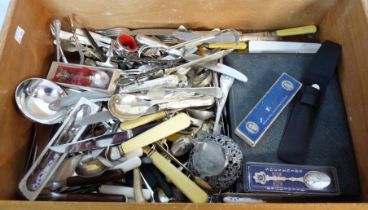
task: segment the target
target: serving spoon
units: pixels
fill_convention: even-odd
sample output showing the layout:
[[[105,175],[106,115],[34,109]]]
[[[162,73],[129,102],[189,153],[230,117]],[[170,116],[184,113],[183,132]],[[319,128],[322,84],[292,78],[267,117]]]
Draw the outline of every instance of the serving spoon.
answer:
[[[150,112],[156,112],[160,110],[181,109],[192,107],[198,107],[211,106],[214,102],[214,98],[209,96],[197,97],[183,98],[177,99],[173,98],[153,100],[148,100],[144,97],[128,94],[118,94],[113,96],[112,96],[108,102],[108,108],[112,115],[119,119],[124,120],[131,120],[137,118]]]

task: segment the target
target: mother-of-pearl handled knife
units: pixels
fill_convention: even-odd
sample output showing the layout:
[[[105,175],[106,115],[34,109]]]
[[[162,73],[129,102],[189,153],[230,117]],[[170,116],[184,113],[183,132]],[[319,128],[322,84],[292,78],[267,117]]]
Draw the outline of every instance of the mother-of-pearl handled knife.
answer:
[[[153,143],[159,140],[189,127],[191,123],[188,115],[184,113],[181,113],[168,120],[142,133],[137,136],[132,138],[126,142],[123,143],[118,147],[122,155],[133,151],[139,148],[141,148]]]
[[[186,176],[172,164],[158,152],[154,151],[150,152],[149,148],[145,148],[144,151],[150,158],[155,166],[168,178],[169,178],[174,185],[183,192],[183,194],[187,196],[189,200],[195,203],[206,203],[208,200],[208,196],[206,192],[202,190],[202,189]]]

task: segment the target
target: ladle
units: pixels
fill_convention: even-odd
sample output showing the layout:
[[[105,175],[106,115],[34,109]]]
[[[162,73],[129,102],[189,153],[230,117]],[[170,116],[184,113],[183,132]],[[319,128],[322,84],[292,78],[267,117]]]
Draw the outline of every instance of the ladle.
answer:
[[[15,93],[15,99],[18,107],[25,116],[33,121],[43,124],[55,124],[61,122],[65,117],[66,113],[62,110],[55,111],[57,110],[50,109],[49,105],[53,102],[60,99],[66,95],[65,91],[59,86],[53,82],[45,79],[37,78],[33,78],[22,81],[17,87]]]

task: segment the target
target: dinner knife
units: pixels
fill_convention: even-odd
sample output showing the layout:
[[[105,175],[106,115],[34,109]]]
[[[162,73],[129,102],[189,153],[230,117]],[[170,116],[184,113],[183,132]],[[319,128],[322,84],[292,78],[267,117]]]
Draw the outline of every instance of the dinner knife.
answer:
[[[54,146],[50,147],[50,149],[56,152],[61,153],[72,153],[88,151],[94,150],[101,149],[111,146],[118,145],[138,134],[150,129],[151,128],[157,125],[159,123],[149,123],[151,124],[144,125],[130,130],[104,135],[83,140],[77,142],[59,145]]]
[[[189,200],[195,203],[204,203],[208,202],[208,194],[197,185],[191,180],[182,172],[175,167],[172,163],[155,150],[151,150],[148,148],[144,148],[144,151],[148,157],[152,160],[152,162],[166,177],[170,179],[173,184],[178,188],[187,196]]]
[[[130,120],[125,121],[120,124],[120,128],[123,130],[129,130],[137,127],[143,125],[159,120],[163,119],[163,118],[167,117],[167,113],[165,111],[162,111],[143,116],[140,117],[136,119]]]
[[[118,147],[121,155],[131,152],[135,150],[146,146],[166,137],[185,129],[189,127],[191,123],[190,119],[188,115],[184,113],[181,113],[165,121],[154,127],[134,137],[128,141],[123,143]]]

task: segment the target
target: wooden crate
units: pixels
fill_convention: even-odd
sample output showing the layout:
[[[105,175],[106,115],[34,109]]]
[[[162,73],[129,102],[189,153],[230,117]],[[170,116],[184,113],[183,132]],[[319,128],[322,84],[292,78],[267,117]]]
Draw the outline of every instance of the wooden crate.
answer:
[[[155,0],[109,0],[101,1],[79,0],[12,0],[9,8],[0,37],[0,187],[0,208],[13,209],[135,209],[143,208],[148,209],[186,208],[191,207],[201,209],[237,209],[241,208],[266,209],[367,209],[368,193],[368,139],[368,58],[368,23],[368,1],[364,0],[245,0],[233,0],[209,1],[195,0],[177,1]],[[155,27],[176,27],[181,24],[191,28],[201,29],[218,27],[223,28],[250,29],[274,29],[314,24],[319,25],[321,40],[330,39],[343,45],[342,60],[339,67],[339,75],[358,166],[363,194],[361,203],[327,204],[270,204],[244,205],[230,204],[139,204],[52,202],[39,202],[15,201],[17,186],[23,172],[28,149],[32,123],[23,117],[17,109],[14,99],[14,93],[16,85],[23,80],[30,77],[44,77],[48,70],[54,49],[52,43],[48,25],[53,18],[60,18],[70,14],[75,14],[77,21],[87,27],[94,28],[101,28],[117,26],[122,26],[134,28]],[[23,28],[25,33],[20,44],[15,40],[15,34],[17,27]]]

